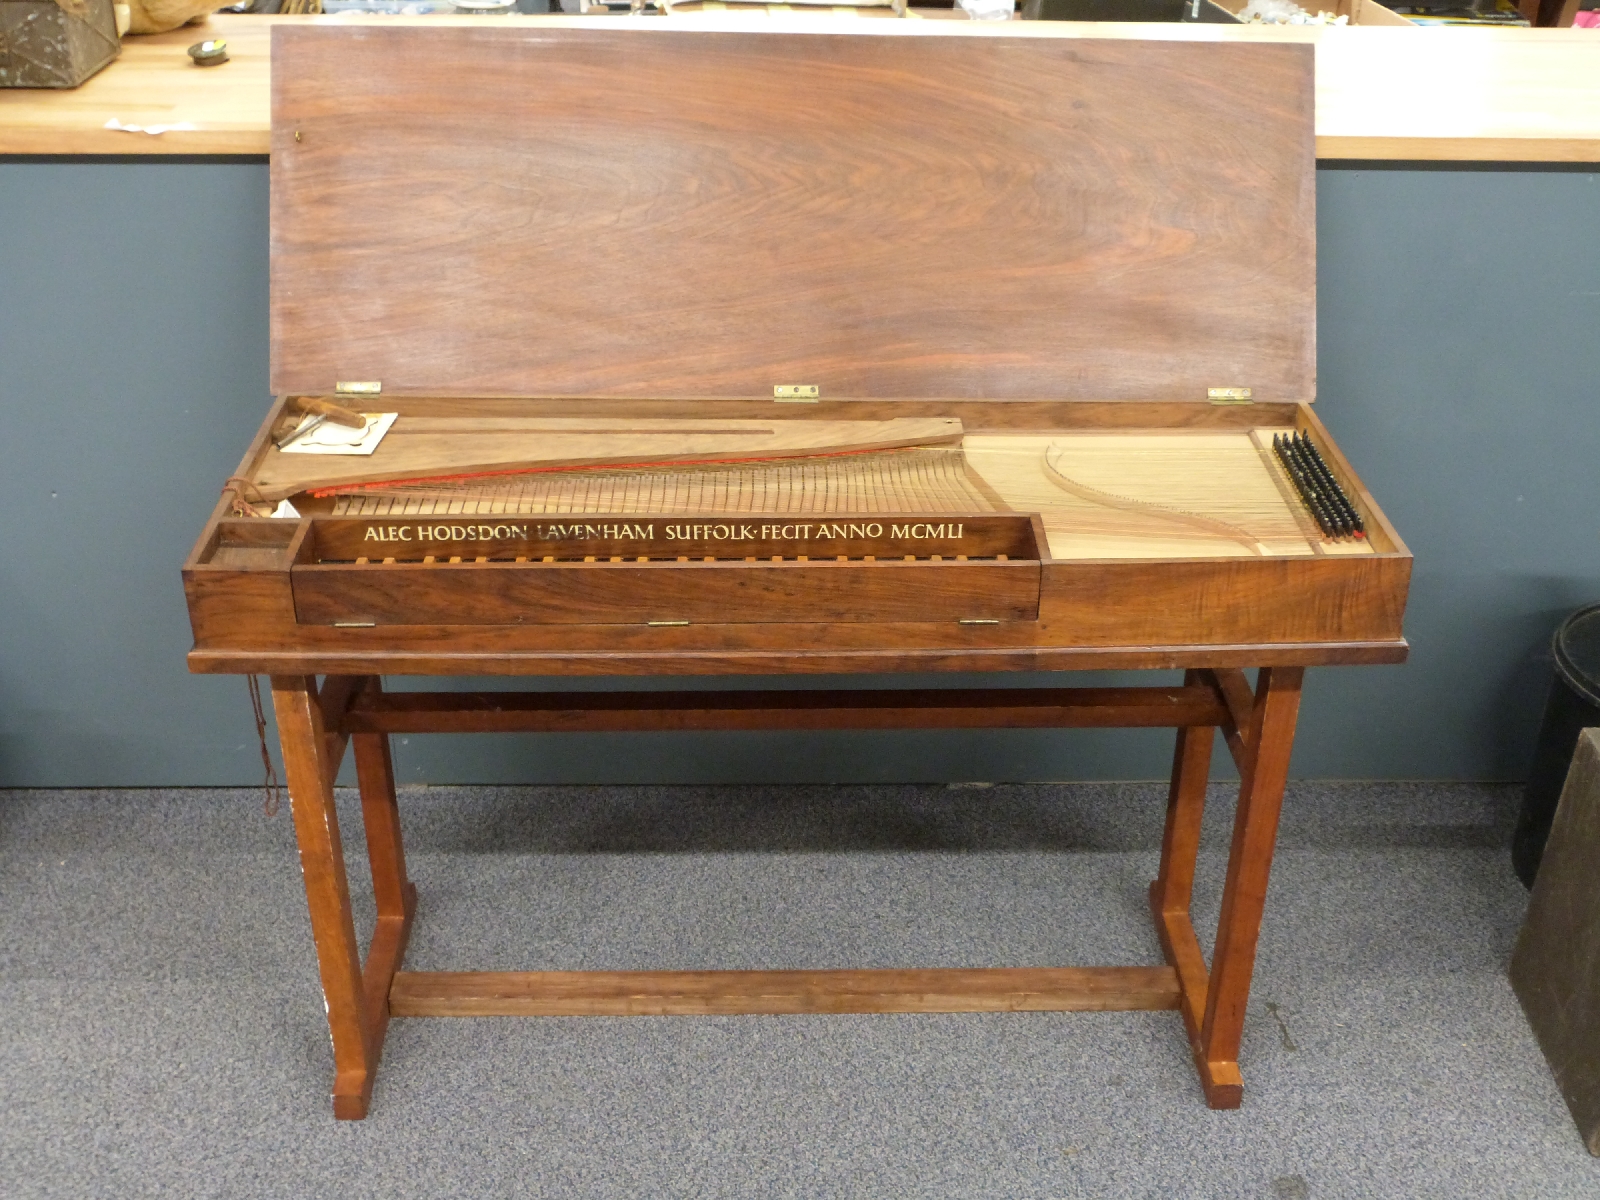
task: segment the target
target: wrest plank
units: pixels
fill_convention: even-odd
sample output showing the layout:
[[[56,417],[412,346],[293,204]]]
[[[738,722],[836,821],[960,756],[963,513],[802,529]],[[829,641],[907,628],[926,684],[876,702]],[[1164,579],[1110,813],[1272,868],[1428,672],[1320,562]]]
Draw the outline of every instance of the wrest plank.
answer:
[[[587,1015],[672,1015],[1161,1010],[1177,1008],[1179,987],[1172,967],[1135,967],[732,971],[510,972],[399,972],[390,991],[390,1011],[393,1016]]]

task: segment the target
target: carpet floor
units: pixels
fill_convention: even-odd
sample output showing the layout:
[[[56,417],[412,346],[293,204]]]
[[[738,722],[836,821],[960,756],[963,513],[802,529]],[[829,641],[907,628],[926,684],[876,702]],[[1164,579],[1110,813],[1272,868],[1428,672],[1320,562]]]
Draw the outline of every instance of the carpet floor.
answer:
[[[1268,1197],[1600,1197],[1600,1164],[1585,1152],[1505,978],[1526,898],[1507,861],[1516,788],[1466,785],[1298,783],[1288,797],[1241,1054],[1247,1096],[1237,1113],[1204,1108],[1176,1013],[687,1018],[396,1019],[366,1122],[330,1118],[331,1057],[288,813],[265,817],[258,792],[207,790],[0,791],[0,1194],[8,1198],[257,1197]],[[1160,961],[1144,895],[1159,853],[1163,785],[418,788],[401,791],[410,866],[421,900],[407,965],[418,970],[1105,964]],[[1229,789],[1215,787],[1196,895],[1197,927],[1213,923],[1232,810]],[[373,923],[355,797],[340,795],[359,929]]]

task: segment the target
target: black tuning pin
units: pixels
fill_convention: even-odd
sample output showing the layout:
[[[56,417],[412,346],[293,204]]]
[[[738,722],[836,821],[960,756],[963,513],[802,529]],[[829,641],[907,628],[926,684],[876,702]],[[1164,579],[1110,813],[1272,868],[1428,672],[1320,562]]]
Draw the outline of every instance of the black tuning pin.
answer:
[[[1342,523],[1348,535],[1360,538],[1365,536],[1364,524],[1358,512],[1333,475],[1316,446],[1306,435],[1300,434],[1299,439],[1304,454],[1329,495],[1333,498],[1339,510]]]
[[[1311,440],[1301,432],[1289,435],[1273,435],[1273,450],[1326,539],[1365,538],[1364,526],[1359,514],[1342,489]]]

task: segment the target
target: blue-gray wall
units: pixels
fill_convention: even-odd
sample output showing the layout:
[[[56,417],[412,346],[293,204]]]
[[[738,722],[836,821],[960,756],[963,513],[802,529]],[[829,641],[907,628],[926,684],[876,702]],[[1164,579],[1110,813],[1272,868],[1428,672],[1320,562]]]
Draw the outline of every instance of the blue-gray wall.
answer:
[[[177,568],[265,408],[267,368],[267,169],[264,161],[0,161],[0,786],[220,784],[258,781],[259,762],[242,679],[189,677],[182,658],[190,642]],[[1294,769],[1300,777],[1517,779],[1528,758],[1549,673],[1544,644],[1564,612],[1600,597],[1600,337],[1600,185],[1595,174],[1571,170],[1338,166],[1319,171],[1320,411],[1417,556],[1407,628],[1414,654],[1405,667],[1331,669],[1311,673]],[[1133,732],[1011,734],[600,736],[413,739],[396,749],[402,779],[423,782],[1150,778],[1167,772],[1169,735]]]

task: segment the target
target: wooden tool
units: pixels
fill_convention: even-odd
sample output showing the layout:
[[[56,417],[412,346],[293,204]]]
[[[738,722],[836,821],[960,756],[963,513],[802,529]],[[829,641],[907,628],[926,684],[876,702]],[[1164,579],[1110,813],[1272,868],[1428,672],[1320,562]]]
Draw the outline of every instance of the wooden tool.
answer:
[[[1049,30],[863,21],[800,34],[636,24],[601,29],[284,25],[274,29],[272,384],[278,394],[319,394],[358,371],[398,419],[371,460],[281,456],[258,436],[184,566],[196,671],[270,675],[333,1046],[334,1114],[365,1115],[389,1018],[408,1015],[849,1012],[1177,1009],[1208,1105],[1241,1104],[1240,1041],[1305,667],[1400,661],[1411,556],[1313,411],[1316,355],[1312,47],[1064,37]],[[686,972],[667,955],[654,971],[406,972],[402,967],[417,900],[405,866],[388,738],[392,733],[1020,728],[1175,728],[1178,742],[1152,910],[1163,962],[1130,966]],[[819,675],[1145,669],[1184,673],[1140,687],[385,693],[382,675]],[[1189,917],[1212,748],[1219,732],[1242,780],[1210,963]],[[347,745],[356,758],[378,918],[366,956],[357,942],[332,786]],[[1327,536],[1273,445],[1291,436],[1293,468],[1345,497]],[[298,519],[243,519],[287,496]]]
[[[363,415],[327,399],[314,396],[292,396],[286,406],[293,413],[319,415],[331,423],[351,428],[362,428],[366,421]]]
[[[366,419],[362,414],[322,398],[305,396],[290,396],[284,403],[284,418],[274,430],[272,444],[280,452],[324,423],[337,424],[348,428],[359,429],[365,427]],[[313,419],[304,420],[308,415]]]

